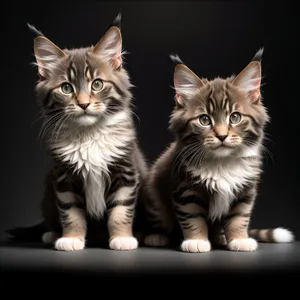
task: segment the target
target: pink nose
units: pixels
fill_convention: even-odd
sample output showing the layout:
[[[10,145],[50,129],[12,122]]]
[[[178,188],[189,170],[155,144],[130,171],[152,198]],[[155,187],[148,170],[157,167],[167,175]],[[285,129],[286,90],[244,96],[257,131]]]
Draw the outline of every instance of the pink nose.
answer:
[[[85,110],[90,104],[91,103],[81,103],[83,104],[78,104],[81,108]]]

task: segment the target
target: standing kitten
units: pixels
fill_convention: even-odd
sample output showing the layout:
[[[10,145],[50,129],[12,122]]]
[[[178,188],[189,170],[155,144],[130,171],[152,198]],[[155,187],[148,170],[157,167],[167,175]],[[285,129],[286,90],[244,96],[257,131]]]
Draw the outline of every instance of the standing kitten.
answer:
[[[223,79],[218,77],[210,81],[198,77],[177,57],[171,57],[176,65],[174,73],[174,85],[176,93],[176,104],[170,119],[170,128],[177,138],[153,165],[144,191],[147,211],[153,232],[145,238],[144,243],[149,246],[165,246],[169,241],[168,235],[174,233],[177,226],[183,236],[182,251],[189,252],[206,252],[211,250],[211,244],[226,245],[232,251],[254,251],[257,247],[256,237],[259,241],[280,242],[289,242],[293,240],[293,234],[288,230],[281,228],[265,230],[251,230],[249,235],[248,228],[261,174],[264,128],[270,118],[263,104],[260,91],[261,83],[261,57],[263,52],[261,48],[252,60],[238,75]]]
[[[36,87],[38,101],[42,108],[48,149],[54,161],[54,166],[46,179],[45,195],[42,204],[44,223],[48,232],[44,233],[42,238],[45,243],[54,243],[56,250],[79,250],[85,248],[88,220],[101,220],[107,217],[107,225],[109,237],[109,248],[117,250],[129,250],[138,248],[138,242],[132,233],[136,202],[141,182],[145,174],[146,166],[138,145],[131,108],[132,95],[130,91],[131,85],[129,76],[122,63],[122,40],[119,15],[97,44],[90,47],[74,49],[61,49],[55,45],[40,32],[32,28],[38,36],[34,39],[34,51],[40,79]],[[11,234],[17,236],[22,231],[12,230]]]

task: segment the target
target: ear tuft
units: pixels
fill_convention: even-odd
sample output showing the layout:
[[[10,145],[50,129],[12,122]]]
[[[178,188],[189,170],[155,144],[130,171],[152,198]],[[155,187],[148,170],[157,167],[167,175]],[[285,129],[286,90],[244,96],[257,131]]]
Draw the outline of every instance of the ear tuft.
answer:
[[[262,57],[264,52],[264,48],[263,47],[259,49],[256,53],[252,59],[252,61],[257,61],[261,62],[262,61]]]
[[[110,27],[116,26],[117,27],[120,29],[121,29],[121,19],[122,21],[121,11],[115,18],[112,23]]]
[[[36,29],[36,27],[28,23],[27,24],[27,25],[30,30],[35,36],[36,37],[40,36],[44,36],[44,35],[40,30]]]
[[[179,54],[171,54],[169,55],[171,59],[175,66],[178,64],[184,64],[184,63],[180,58],[178,55]]]

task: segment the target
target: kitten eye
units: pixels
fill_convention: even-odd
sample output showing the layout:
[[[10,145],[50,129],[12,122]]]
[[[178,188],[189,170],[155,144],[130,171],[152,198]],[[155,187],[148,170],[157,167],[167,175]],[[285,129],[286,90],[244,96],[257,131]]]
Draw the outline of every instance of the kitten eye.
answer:
[[[73,88],[71,84],[67,83],[63,83],[61,87],[62,92],[65,94],[69,94],[73,92]]]
[[[242,117],[241,118],[241,114],[237,112],[235,112],[231,114],[230,117],[230,121],[232,124],[236,124],[240,122]]]
[[[211,120],[209,116],[205,114],[204,114],[199,117],[199,118],[201,125],[206,126],[210,125],[211,124]]]
[[[92,86],[91,86],[94,91],[99,91],[101,90],[103,86],[103,82],[99,79],[97,79],[93,81]]]

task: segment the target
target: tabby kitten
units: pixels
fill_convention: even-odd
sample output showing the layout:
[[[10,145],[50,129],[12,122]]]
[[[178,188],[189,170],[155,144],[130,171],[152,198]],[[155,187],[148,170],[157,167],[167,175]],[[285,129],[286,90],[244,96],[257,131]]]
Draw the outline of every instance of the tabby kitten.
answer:
[[[46,179],[45,194],[42,203],[43,215],[47,230],[41,238],[46,243],[54,244],[55,249],[67,251],[85,249],[86,239],[88,220],[102,220],[106,218],[109,237],[109,248],[116,250],[129,250],[138,248],[138,241],[133,235],[133,223],[136,203],[140,185],[145,175],[146,167],[143,156],[139,148],[131,108],[132,95],[130,91],[132,85],[128,74],[123,65],[122,38],[120,28],[120,14],[95,46],[75,49],[61,49],[45,37],[42,33],[31,27],[37,34],[34,43],[34,52],[40,78],[36,87],[38,101],[42,108],[48,149],[54,161],[54,166]],[[16,231],[10,233],[17,235]]]
[[[260,90],[261,86],[261,59],[263,52],[262,48],[256,54],[253,59],[238,75],[225,78],[216,78],[212,80],[201,79],[195,74],[176,56],[171,56],[175,64],[174,83],[176,104],[170,119],[170,128],[176,139],[157,160],[152,167],[144,190],[147,213],[151,224],[150,233],[143,241],[147,246],[166,246],[170,241],[170,236],[178,237],[176,231],[181,233],[181,250],[187,252],[207,252],[211,250],[211,244],[225,246],[234,251],[253,251],[257,249],[257,239],[261,241],[278,242],[289,242],[293,240],[293,233],[283,228],[263,230],[253,230],[249,232],[248,228],[262,170],[262,155],[265,124],[270,120],[267,111],[263,104]]]

